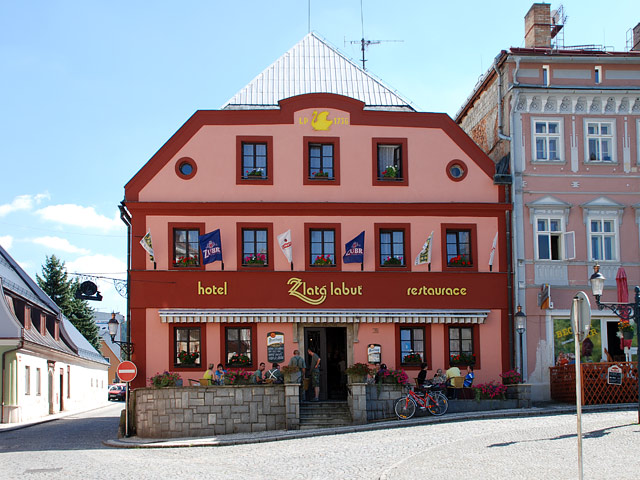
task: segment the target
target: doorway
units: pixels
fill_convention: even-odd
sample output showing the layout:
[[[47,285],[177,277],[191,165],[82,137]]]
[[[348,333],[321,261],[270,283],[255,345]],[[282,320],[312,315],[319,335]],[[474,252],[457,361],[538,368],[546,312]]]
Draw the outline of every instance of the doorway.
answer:
[[[60,402],[59,407],[61,413],[64,409],[64,393],[63,395],[64,387],[64,369],[61,368],[60,371],[59,381],[60,385],[59,391],[60,393]]]
[[[308,349],[316,352],[321,359],[320,366],[320,400],[346,400],[347,394],[345,369],[347,357],[346,327],[310,327],[305,329],[305,357],[307,365],[310,369],[311,357],[308,353]],[[315,395],[311,386],[306,393],[306,399],[310,400]]]
[[[626,357],[625,358],[624,351],[619,344],[621,339],[617,336],[618,330],[618,321],[606,321],[607,341],[607,349],[614,361],[625,361]]]

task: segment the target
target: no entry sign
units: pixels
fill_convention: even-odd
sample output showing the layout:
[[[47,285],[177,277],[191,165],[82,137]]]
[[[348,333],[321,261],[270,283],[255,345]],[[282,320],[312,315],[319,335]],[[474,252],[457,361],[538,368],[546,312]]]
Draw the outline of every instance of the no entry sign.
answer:
[[[137,367],[133,362],[129,361],[124,361],[119,364],[117,370],[117,374],[121,381],[126,382],[130,382],[134,380],[137,374]]]

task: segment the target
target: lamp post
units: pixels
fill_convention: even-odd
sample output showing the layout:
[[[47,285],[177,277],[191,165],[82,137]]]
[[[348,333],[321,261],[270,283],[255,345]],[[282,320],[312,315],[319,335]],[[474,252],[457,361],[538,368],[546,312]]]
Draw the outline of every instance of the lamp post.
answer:
[[[635,286],[634,303],[623,303],[599,302],[604,288],[605,278],[600,272],[600,267],[597,263],[594,267],[594,272],[590,279],[592,292],[599,310],[609,309],[617,316],[623,320],[629,321],[633,320],[636,324],[636,330],[638,346],[640,348],[640,328],[638,328],[640,316],[640,286]],[[638,379],[638,374],[640,370],[637,365],[635,377],[638,381],[638,423],[640,423],[640,379]],[[640,352],[637,352],[637,358],[640,358]]]
[[[519,336],[520,365],[520,372],[522,376],[523,381],[525,380],[524,367],[523,337],[523,335],[526,330],[526,314],[522,311],[522,307],[518,304],[517,311],[515,315],[515,328]]]
[[[111,336],[112,343],[119,345],[123,352],[126,356],[129,361],[130,357],[133,352],[133,343],[128,342],[116,341],[115,336],[117,335],[118,329],[120,325],[116,318],[116,314],[112,312],[112,317],[107,324],[108,326],[109,335]]]

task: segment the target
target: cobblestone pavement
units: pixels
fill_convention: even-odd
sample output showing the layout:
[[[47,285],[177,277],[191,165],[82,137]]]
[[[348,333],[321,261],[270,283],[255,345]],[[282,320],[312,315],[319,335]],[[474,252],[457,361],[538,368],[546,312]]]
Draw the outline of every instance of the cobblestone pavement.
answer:
[[[80,416],[11,432],[0,432],[0,476],[4,479],[25,478],[104,479],[190,478],[267,480],[274,479],[366,479],[463,478],[558,479],[577,478],[576,414],[472,420],[285,440],[275,442],[213,447],[131,449],[116,449],[103,446],[97,441],[99,437],[113,438],[113,430],[105,437],[105,427],[116,429],[119,407],[100,410],[92,415]],[[609,412],[583,413],[584,479],[638,479],[637,443],[640,438],[637,410],[621,410]]]

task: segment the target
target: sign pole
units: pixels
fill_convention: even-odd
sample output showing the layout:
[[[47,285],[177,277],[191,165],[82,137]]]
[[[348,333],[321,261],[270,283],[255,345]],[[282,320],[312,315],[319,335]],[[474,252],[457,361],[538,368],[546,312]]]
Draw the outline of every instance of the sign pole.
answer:
[[[578,458],[579,480],[583,479],[582,439],[581,407],[582,403],[581,392],[581,365],[580,352],[580,328],[579,309],[578,305],[579,301],[579,297],[574,297],[572,300],[573,303],[571,311],[572,319],[572,326],[574,330],[575,373],[576,391],[577,425],[578,453]]]
[[[129,438],[129,408],[130,404],[129,400],[130,382],[136,378],[137,374],[137,367],[133,362],[129,361],[124,361],[119,364],[116,372],[121,381],[126,382],[125,405],[125,436]]]
[[[125,417],[125,437],[128,438],[129,436],[129,421],[128,417],[129,407],[129,388],[130,382],[126,382],[126,386]]]

